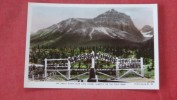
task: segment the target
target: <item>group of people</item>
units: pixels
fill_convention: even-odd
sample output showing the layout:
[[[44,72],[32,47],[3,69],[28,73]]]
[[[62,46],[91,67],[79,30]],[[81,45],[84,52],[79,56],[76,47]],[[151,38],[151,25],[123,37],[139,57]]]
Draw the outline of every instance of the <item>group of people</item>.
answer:
[[[41,64],[40,66],[38,65],[33,64],[29,66],[29,72],[28,77],[30,78],[34,77],[35,78],[42,78],[44,73],[44,68]]]

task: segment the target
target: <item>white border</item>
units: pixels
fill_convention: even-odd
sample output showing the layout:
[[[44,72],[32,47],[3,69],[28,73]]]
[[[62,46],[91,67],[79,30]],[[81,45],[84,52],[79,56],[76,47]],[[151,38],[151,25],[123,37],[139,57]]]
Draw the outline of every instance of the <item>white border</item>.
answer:
[[[43,3],[28,3],[28,12],[27,25],[26,44],[26,49],[25,66],[25,70],[24,83],[24,87],[27,88],[74,88],[91,89],[141,89],[154,90],[158,90],[159,88],[159,64],[158,39],[158,23],[157,4],[61,4]],[[154,83],[151,83],[147,84],[146,82],[128,83],[100,83],[102,82],[96,83],[87,83],[83,82],[81,83],[77,82],[70,83],[72,82],[30,82],[28,79],[28,73],[29,57],[30,39],[31,26],[32,18],[32,8],[36,6],[55,7],[152,7],[153,9],[153,14],[154,32],[154,56],[155,62],[154,60],[155,66],[155,79]]]

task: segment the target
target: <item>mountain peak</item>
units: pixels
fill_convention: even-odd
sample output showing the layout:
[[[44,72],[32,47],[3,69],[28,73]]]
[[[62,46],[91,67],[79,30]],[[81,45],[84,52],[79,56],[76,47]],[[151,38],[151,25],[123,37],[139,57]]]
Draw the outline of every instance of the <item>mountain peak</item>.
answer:
[[[119,13],[119,12],[113,9],[110,10],[105,13]]]
[[[146,32],[153,31],[153,27],[152,27],[149,25],[144,25],[141,30],[142,32]]]
[[[113,9],[109,10],[104,13],[99,15],[108,16],[116,16],[120,14],[119,12]]]
[[[127,15],[123,13],[119,12],[114,9],[112,9],[105,12],[106,13],[101,14],[94,18],[94,20],[101,21],[109,21],[114,22],[122,20],[126,20],[125,21],[130,19],[131,18]]]

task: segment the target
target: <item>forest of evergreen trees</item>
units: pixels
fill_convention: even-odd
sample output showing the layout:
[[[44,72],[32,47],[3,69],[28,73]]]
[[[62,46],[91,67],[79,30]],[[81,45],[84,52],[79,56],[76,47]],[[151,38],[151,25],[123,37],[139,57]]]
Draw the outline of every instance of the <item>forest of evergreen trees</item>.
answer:
[[[153,65],[148,69],[151,70],[153,69],[154,57],[154,52],[153,48],[148,48],[144,47],[134,48],[129,47],[125,48],[117,47],[104,47],[100,46],[84,47],[78,47],[72,48],[68,47],[58,48],[49,48],[38,45],[37,47],[32,47],[30,50],[30,63],[41,63],[43,64],[45,58],[49,59],[53,58],[57,59],[62,58],[66,58],[79,55],[85,53],[91,53],[93,50],[96,53],[107,53],[115,57],[124,58],[138,58],[143,57],[144,59],[144,64],[149,64]]]

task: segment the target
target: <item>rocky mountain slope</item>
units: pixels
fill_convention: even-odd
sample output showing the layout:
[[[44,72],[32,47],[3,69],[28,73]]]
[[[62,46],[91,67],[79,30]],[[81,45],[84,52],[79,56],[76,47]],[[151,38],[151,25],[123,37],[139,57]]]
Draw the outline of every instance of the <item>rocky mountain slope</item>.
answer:
[[[31,46],[40,45],[53,47],[74,46],[86,46],[100,45],[107,46],[105,45],[112,46],[131,46],[137,45],[143,42],[144,42],[144,38],[140,31],[136,28],[132,20],[131,21],[131,17],[123,13],[117,11],[113,9],[110,10],[92,19],[78,18],[70,18],[62,21],[47,28],[39,30],[36,34],[31,35]]]

